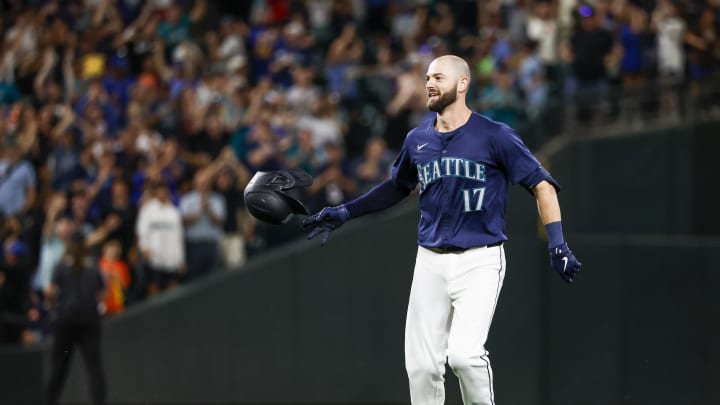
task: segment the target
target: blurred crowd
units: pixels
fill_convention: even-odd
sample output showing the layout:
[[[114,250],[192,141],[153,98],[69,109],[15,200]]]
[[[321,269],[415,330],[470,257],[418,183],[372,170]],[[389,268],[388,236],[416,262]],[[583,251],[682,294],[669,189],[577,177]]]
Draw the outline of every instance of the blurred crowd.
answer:
[[[718,1],[626,0],[596,0],[588,3],[571,0],[263,0],[228,2],[200,0],[1,0],[0,5],[0,278],[0,342],[37,342],[48,336],[51,313],[43,297],[71,239],[80,237],[90,247],[106,279],[105,315],[119,313],[128,305],[220,269],[239,269],[251,255],[298,236],[299,227],[273,227],[258,222],[246,214],[241,193],[254,172],[300,167],[316,178],[303,197],[311,211],[352,198],[385,179],[408,130],[426,117],[424,75],[427,63],[439,54],[454,53],[467,59],[475,79],[469,98],[472,107],[490,117],[517,126],[532,149],[558,129],[558,106],[574,104],[579,118],[588,122],[613,113],[613,88],[631,91],[659,83],[684,84],[699,94],[718,69]],[[670,90],[656,107],[670,115],[678,112],[677,94]],[[599,114],[598,101],[610,106]]]

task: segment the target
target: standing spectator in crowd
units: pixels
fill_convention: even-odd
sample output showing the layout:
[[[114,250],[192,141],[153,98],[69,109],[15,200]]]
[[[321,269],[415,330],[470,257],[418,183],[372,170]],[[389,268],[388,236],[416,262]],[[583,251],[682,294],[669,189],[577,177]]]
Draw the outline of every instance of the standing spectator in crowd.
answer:
[[[105,315],[111,315],[119,313],[123,311],[125,307],[126,295],[127,291],[130,286],[130,272],[127,264],[122,258],[122,248],[120,243],[116,240],[110,240],[103,245],[101,257],[99,261],[99,267],[103,276],[106,287],[105,302]]]
[[[320,90],[317,86],[313,84],[314,74],[315,76],[314,67],[307,65],[296,65],[291,69],[291,73],[293,81],[287,92],[287,101],[290,109],[300,115],[306,115],[310,113],[310,106],[314,104],[317,99],[320,95]]]
[[[621,69],[623,84],[627,89],[635,89],[643,84],[647,70],[645,50],[648,46],[649,33],[648,28],[648,19],[647,14],[642,8],[634,6],[629,6],[627,10],[628,16],[628,21],[620,29],[620,40],[623,50],[623,54],[621,64]]]
[[[224,266],[229,270],[235,270],[242,266],[246,260],[245,249],[241,226],[244,209],[243,191],[249,180],[249,172],[237,158],[230,147],[226,147],[210,169],[215,175],[215,191],[223,197],[226,211],[223,227],[224,233],[221,242],[221,249]]]
[[[537,42],[533,40],[528,40],[522,45],[522,49],[519,54],[518,81],[525,104],[525,112],[530,121],[533,122],[538,118],[547,102],[549,95],[549,85],[547,80],[546,67],[539,56],[537,50]]]
[[[95,159],[96,164],[93,172],[87,180],[86,187],[88,200],[90,201],[90,210],[93,214],[98,216],[105,207],[109,206],[112,196],[111,189],[114,182],[118,177],[118,171],[115,164],[116,160],[115,155],[108,145],[100,145],[99,151],[95,154],[100,155]]]
[[[482,114],[490,118],[507,124],[514,127],[517,123],[520,115],[521,102],[513,86],[514,79],[509,69],[505,67],[500,67],[494,72],[492,84],[484,89],[480,95],[479,103]]]
[[[131,199],[133,205],[138,206],[142,204],[146,189],[150,187],[153,183],[164,182],[170,190],[172,203],[177,204],[179,201],[179,190],[182,172],[175,170],[173,166],[165,164],[163,160],[155,160],[151,162],[144,162],[139,166],[139,170],[133,175],[132,182],[132,187],[133,193]]]
[[[0,343],[19,343],[26,325],[27,312],[30,308],[30,284],[31,274],[33,270],[29,251],[26,243],[20,239],[21,226],[18,218],[10,217],[3,220],[4,224],[0,224]]]
[[[53,147],[58,144],[60,140],[73,123],[75,119],[75,115],[72,109],[66,105],[47,105],[39,109],[37,131],[37,140],[30,149],[26,156],[32,161],[36,171],[40,187],[45,188],[48,186],[48,182],[52,181],[53,175],[57,175],[61,171],[54,158],[53,151]],[[78,160],[72,161],[71,157],[70,167],[67,169],[70,173],[77,168],[75,164]],[[52,183],[50,187],[55,187]]]
[[[686,41],[689,46],[689,65],[690,87],[691,93],[695,100],[696,106],[700,108],[709,108],[710,96],[705,88],[712,86],[711,80],[712,74],[716,71],[720,57],[720,41],[718,29],[716,25],[716,17],[715,10],[709,6],[702,9],[695,23],[691,26],[686,35]]]
[[[107,235],[108,240],[116,240],[120,245],[123,260],[127,260],[131,251],[134,247],[135,227],[137,212],[137,208],[131,204],[129,184],[123,178],[116,178],[111,185],[110,194],[111,194],[109,203],[101,208],[101,220],[108,221],[112,215],[119,220],[119,226]]]
[[[556,84],[559,79],[558,62],[558,49],[560,30],[558,26],[557,13],[555,6],[552,1],[546,0],[535,1],[534,12],[527,18],[527,38],[537,43],[537,48],[538,56],[544,65],[551,84]]]
[[[292,76],[291,71],[294,66],[308,66],[312,61],[312,46],[315,40],[314,36],[306,31],[304,18],[299,14],[295,14],[282,30],[282,35],[277,47],[274,51],[272,60],[269,69],[273,76],[273,82],[276,83],[284,89],[288,88],[292,83]]]
[[[309,210],[313,211],[327,205],[338,205],[345,201],[350,197],[355,196],[357,192],[357,184],[353,178],[349,163],[344,158],[344,148],[342,144],[334,142],[329,142],[325,144],[325,150],[327,158],[326,164],[320,167],[314,180],[312,185],[307,189],[309,197]]]
[[[686,24],[681,16],[677,4],[672,0],[660,0],[652,16],[652,22],[656,31],[657,41],[658,71],[663,88],[660,98],[660,116],[676,120],[679,116],[679,103],[676,86],[680,85],[684,78],[685,70],[685,63],[684,40],[686,32]]]
[[[184,41],[190,37],[191,31],[191,25],[198,22],[204,16],[207,9],[207,0],[194,0],[193,9],[187,14],[179,4],[171,4],[165,11],[164,21],[159,26],[157,30],[157,36],[164,40],[168,54],[171,54],[174,49]]]
[[[224,233],[223,228],[226,216],[226,208],[224,199],[221,195],[212,191],[212,173],[206,170],[196,172],[193,181],[193,189],[181,197],[180,209],[185,227],[185,235],[187,259],[187,277],[191,279],[205,275],[217,269],[220,262],[220,244]]]
[[[321,158],[317,156],[321,153],[315,145],[313,141],[311,128],[298,128],[287,151],[284,159],[288,168],[297,169],[301,169],[311,174],[315,173],[316,163]]]
[[[68,190],[74,188],[74,184],[81,179],[85,179],[85,170],[81,164],[79,147],[79,143],[75,135],[67,130],[62,130],[57,135],[52,137],[54,145],[50,153],[48,170],[50,174],[51,185],[54,190]]]
[[[570,55],[573,75],[575,80],[575,101],[577,108],[577,120],[587,124],[595,119],[596,100],[604,100],[608,99],[609,89],[608,74],[606,68],[607,59],[613,49],[614,41],[612,35],[601,27],[599,18],[590,5],[582,5],[579,9],[579,26],[575,31],[570,41]]]
[[[87,195],[86,189],[79,189],[70,191],[69,196],[69,205],[66,210],[65,215],[73,221],[78,232],[88,237],[95,231],[97,218],[91,210],[90,201]]]
[[[392,99],[395,94],[395,79],[398,72],[398,65],[395,60],[396,55],[389,41],[380,41],[376,46],[374,61],[369,65],[365,67],[364,81],[368,94],[365,95],[369,102],[383,110],[387,102]]]
[[[314,101],[311,107],[311,114],[299,118],[296,124],[298,128],[307,128],[311,131],[314,144],[316,148],[321,148],[327,143],[337,143],[342,142],[345,129],[342,124],[337,113],[337,100],[330,93],[324,93]]]
[[[149,196],[142,204],[139,211],[136,227],[138,246],[146,271],[147,285],[147,294],[151,296],[159,292],[175,286],[179,283],[181,273],[185,272],[185,253],[182,218],[180,211],[172,202],[169,188],[165,182],[157,181],[149,185],[148,190]]]
[[[62,260],[56,269],[46,295],[55,308],[54,327],[54,340],[51,352],[51,371],[46,392],[47,405],[56,405],[60,398],[75,347],[79,346],[85,362],[91,401],[93,405],[105,404],[107,390],[101,355],[101,336],[102,332],[101,317],[104,312],[103,306],[105,290],[105,283],[95,260],[91,257],[82,235],[75,235],[71,241]]]
[[[352,169],[352,176],[358,184],[357,192],[360,194],[367,192],[373,187],[389,177],[391,167],[394,157],[392,153],[388,151],[386,141],[380,137],[376,137],[369,140],[366,144],[365,152],[363,156],[358,158],[353,162]]]
[[[36,110],[34,106],[30,105],[21,105],[19,115],[20,115],[18,124],[14,134],[19,148],[23,157],[27,158],[34,144],[36,144],[38,139],[38,127]]]
[[[38,292],[42,293],[48,289],[51,281],[54,270],[65,253],[66,246],[69,244],[71,236],[76,232],[75,222],[65,215],[67,204],[67,198],[65,193],[59,192],[49,196],[45,207],[46,213],[43,225],[39,254],[39,261],[37,270],[33,280],[33,289]]]
[[[249,168],[253,171],[268,171],[281,169],[283,166],[282,156],[280,152],[280,146],[276,135],[268,120],[260,119],[250,128],[247,137],[247,147],[246,160]]]
[[[129,68],[130,72],[133,76],[138,75],[143,71],[143,66],[147,58],[152,56],[153,51],[155,44],[155,35],[160,21],[158,15],[152,13],[152,5],[146,4],[142,9],[141,13],[132,23],[128,24],[125,28],[114,40],[113,47],[117,49],[119,53],[123,53],[127,55]]]
[[[640,96],[649,73],[647,50],[651,42],[651,34],[649,30],[648,17],[645,10],[632,4],[626,8],[627,22],[619,29],[619,39],[622,46],[622,57],[620,65],[620,72],[624,89],[628,93],[636,96]],[[624,109],[624,113],[630,121],[640,115],[643,109],[642,102],[629,102]]]
[[[424,88],[423,72],[424,68],[421,58],[417,55],[413,54],[401,62],[396,78],[395,86],[396,90],[392,99],[387,102],[385,109],[388,121],[384,136],[390,150],[397,152],[401,149],[405,136],[413,124],[412,117],[419,111],[426,111],[425,101],[427,97]]]
[[[326,67],[326,72],[330,92],[339,96],[341,103],[346,106],[352,106],[358,95],[358,73],[362,56],[364,51],[364,45],[357,33],[357,25],[353,22],[349,22],[344,26],[340,35],[331,43],[327,54]]]
[[[242,62],[243,65],[247,60],[247,53],[245,39],[248,32],[248,26],[243,21],[231,16],[226,16],[221,20],[219,37],[217,43],[214,55],[216,59],[224,62],[228,66],[232,63]]]
[[[199,168],[203,167],[214,160],[219,157],[222,150],[229,142],[230,135],[225,129],[221,117],[217,114],[210,114],[205,120],[203,129],[197,134],[188,137],[184,146],[187,150],[192,151],[187,154],[189,162]]]
[[[0,213],[6,216],[17,215],[22,215],[29,211],[30,207],[34,204],[36,196],[36,183],[35,170],[29,162],[23,159],[19,145],[15,136],[6,134],[3,143],[3,157],[0,161]]]

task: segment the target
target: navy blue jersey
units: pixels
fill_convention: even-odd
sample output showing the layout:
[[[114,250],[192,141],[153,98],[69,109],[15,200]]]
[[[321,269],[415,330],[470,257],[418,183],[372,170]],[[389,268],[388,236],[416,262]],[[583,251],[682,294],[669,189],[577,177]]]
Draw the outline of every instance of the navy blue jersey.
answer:
[[[392,176],[397,185],[412,191],[420,183],[419,207],[421,215],[418,228],[418,244],[427,247],[452,247],[469,248],[507,240],[505,233],[505,215],[507,200],[508,183],[519,184],[530,190],[542,180],[547,180],[559,189],[557,184],[528,149],[512,128],[473,112],[467,123],[452,132],[442,133],[434,128],[435,118],[429,119],[408,133],[402,149],[393,165]]]

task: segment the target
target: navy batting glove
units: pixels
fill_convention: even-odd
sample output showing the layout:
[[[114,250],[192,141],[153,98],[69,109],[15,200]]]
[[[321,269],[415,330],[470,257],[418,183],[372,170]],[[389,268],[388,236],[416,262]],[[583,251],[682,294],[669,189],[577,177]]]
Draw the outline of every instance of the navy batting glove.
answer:
[[[331,232],[339,227],[350,219],[350,214],[344,205],[341,205],[333,207],[325,207],[319,212],[306,218],[302,222],[302,228],[306,230],[311,230],[308,236],[308,239],[312,239],[319,234],[322,234],[321,241],[321,245],[324,245],[327,241]]]
[[[580,270],[582,265],[576,258],[567,246],[567,242],[549,249],[551,267],[568,283],[572,283],[574,278]]]

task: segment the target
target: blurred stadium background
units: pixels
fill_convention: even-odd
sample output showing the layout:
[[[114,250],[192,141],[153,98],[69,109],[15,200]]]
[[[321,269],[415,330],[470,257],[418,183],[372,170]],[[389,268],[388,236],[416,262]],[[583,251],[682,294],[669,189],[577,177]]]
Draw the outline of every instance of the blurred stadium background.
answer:
[[[560,195],[567,240],[585,266],[575,285],[566,287],[550,270],[533,200],[521,189],[512,189],[508,214],[508,273],[487,346],[493,357],[498,404],[604,404],[720,404],[719,302],[714,293],[720,282],[720,194],[714,186],[720,127],[720,1],[711,0],[447,0],[259,0],[222,3],[204,0],[0,0],[0,139],[2,143],[0,190],[0,404],[40,404],[48,372],[52,314],[42,293],[71,233],[83,233],[115,292],[104,320],[103,352],[110,404],[409,404],[402,348],[405,311],[415,253],[416,202],[413,196],[393,210],[353,221],[334,233],[326,247],[306,241],[296,221],[281,228],[257,223],[245,213],[240,193],[255,171],[299,166],[316,176],[316,184],[302,196],[312,210],[351,199],[384,179],[407,130],[425,117],[423,72],[428,61],[451,52],[467,58],[475,84],[469,99],[474,109],[513,126],[564,187]],[[211,241],[193,239],[196,230],[185,228],[187,272],[173,289],[151,287],[137,219],[163,183],[170,191],[171,208],[183,214],[183,201],[197,189],[197,177],[206,177],[225,208],[225,222],[211,230]],[[65,404],[87,403],[87,384],[81,359],[76,355],[63,398]],[[219,261],[211,269],[193,254],[210,241]],[[456,381],[448,369],[447,404],[461,404]],[[17,158],[25,162],[23,171],[3,170]]]

